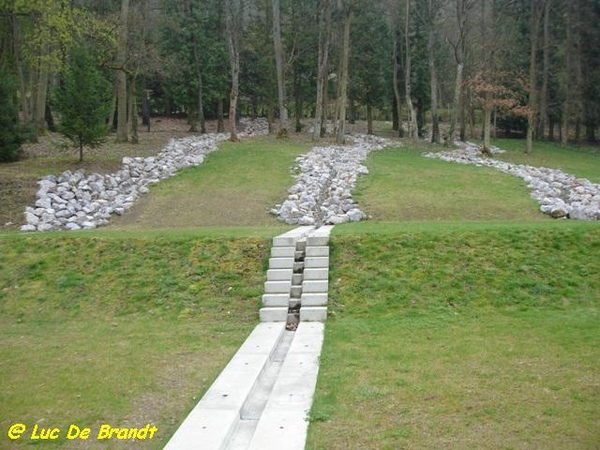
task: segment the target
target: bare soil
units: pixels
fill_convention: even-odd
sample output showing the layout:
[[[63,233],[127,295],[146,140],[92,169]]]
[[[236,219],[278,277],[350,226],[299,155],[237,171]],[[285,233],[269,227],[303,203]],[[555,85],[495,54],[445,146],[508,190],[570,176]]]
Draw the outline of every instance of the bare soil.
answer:
[[[110,173],[119,170],[123,156],[142,157],[155,155],[166,146],[172,138],[179,138],[190,135],[189,126],[185,119],[160,117],[152,119],[150,132],[139,124],[139,144],[123,143],[116,143],[114,134],[109,135],[106,143],[98,149],[84,149],[84,162],[79,163],[77,150],[65,147],[65,139],[58,133],[49,133],[40,137],[38,143],[28,143],[23,146],[24,156],[20,161],[0,165],[0,230],[11,230],[18,229],[25,223],[24,214],[25,207],[33,205],[36,199],[37,183],[44,176],[61,173],[67,170],[73,171],[82,169],[87,172]],[[216,122],[208,122],[207,132],[216,132]]]

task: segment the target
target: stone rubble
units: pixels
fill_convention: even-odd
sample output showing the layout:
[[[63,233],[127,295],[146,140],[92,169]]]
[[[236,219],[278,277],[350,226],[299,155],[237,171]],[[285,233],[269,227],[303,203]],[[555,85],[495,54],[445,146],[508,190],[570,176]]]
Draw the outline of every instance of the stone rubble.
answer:
[[[107,224],[112,214],[121,215],[132,206],[141,195],[148,193],[149,186],[174,175],[183,168],[202,164],[206,156],[217,149],[218,143],[227,139],[230,135],[221,132],[172,140],[157,156],[142,158],[123,157],[121,169],[115,173],[106,175],[94,173],[86,175],[83,170],[67,171],[58,176],[50,175],[38,182],[40,187],[36,194],[37,200],[33,207],[27,207],[25,212],[26,224],[21,227],[21,231],[43,231],[92,229]],[[240,124],[243,131],[237,135],[241,138],[268,133],[268,125],[265,119],[256,120],[242,119]]]
[[[366,214],[358,208],[352,198],[351,192],[355,185],[358,176],[362,174],[368,174],[368,169],[361,163],[371,151],[379,150],[390,144],[390,140],[368,135],[353,135],[348,137],[353,141],[353,145],[343,146],[315,147],[308,153],[298,157],[292,171],[297,173],[296,182],[288,191],[289,195],[287,200],[271,209],[271,214],[276,215],[280,220],[289,224],[308,225],[333,225],[350,221],[359,221],[366,218]]]
[[[531,190],[531,196],[540,203],[541,212],[555,218],[567,218],[583,220],[600,220],[600,184],[595,184],[586,179],[578,178],[555,169],[508,163],[491,158],[483,157],[477,145],[467,142],[455,142],[459,149],[446,151],[425,153],[423,156],[430,158],[437,158],[445,161],[491,167],[523,179]],[[497,148],[491,148],[492,155],[504,152]]]

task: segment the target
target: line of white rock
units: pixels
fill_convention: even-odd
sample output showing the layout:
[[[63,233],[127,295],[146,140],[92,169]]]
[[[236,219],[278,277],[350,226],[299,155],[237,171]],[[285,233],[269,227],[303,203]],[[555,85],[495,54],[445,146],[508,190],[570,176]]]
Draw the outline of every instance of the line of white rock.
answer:
[[[21,231],[43,231],[93,229],[99,226],[106,225],[113,214],[121,215],[132,206],[139,197],[149,191],[149,186],[174,175],[183,168],[202,164],[207,155],[217,149],[218,144],[230,136],[221,132],[172,140],[157,156],[142,158],[123,157],[120,171],[110,174],[85,174],[84,170],[67,171],[58,176],[50,175],[38,182],[40,187],[36,194],[37,200],[33,207],[27,207],[25,212],[26,224],[21,227]],[[254,121],[242,119],[244,131],[238,135],[243,138],[268,133],[268,124],[262,119]]]
[[[540,203],[540,211],[555,218],[567,217],[572,219],[587,220],[600,220],[600,184],[595,184],[585,178],[578,178],[555,169],[508,163],[491,158],[483,157],[477,145],[467,142],[455,142],[459,149],[446,151],[426,153],[422,155],[429,158],[437,158],[445,161],[491,167],[523,179],[531,190],[531,196]],[[502,153],[501,149],[493,148],[491,153]]]
[[[297,158],[292,170],[297,173],[296,177],[296,183],[288,190],[289,196],[282,204],[275,205],[270,212],[281,220],[289,224],[308,225],[321,225],[328,224],[333,225],[350,221],[359,221],[365,218],[366,214],[357,207],[352,197],[352,191],[360,174],[368,174],[368,169],[361,163],[371,151],[380,150],[390,144],[389,140],[375,136],[365,135],[353,135],[348,137],[353,141],[353,145],[341,146],[315,147],[308,153]]]

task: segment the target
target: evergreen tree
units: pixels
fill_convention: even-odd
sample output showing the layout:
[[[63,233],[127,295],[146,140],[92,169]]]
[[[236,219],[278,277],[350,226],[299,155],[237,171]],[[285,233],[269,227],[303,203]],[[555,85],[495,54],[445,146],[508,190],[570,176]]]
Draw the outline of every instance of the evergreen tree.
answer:
[[[14,79],[4,68],[0,67],[0,162],[8,162],[17,160],[21,152],[21,145],[24,139],[18,121],[18,107],[16,99],[16,84]]]
[[[61,87],[56,92],[56,103],[60,116],[59,132],[71,140],[75,147],[79,148],[79,162],[83,161],[83,146],[94,148],[100,146],[106,139],[109,129],[106,120],[109,115],[111,107],[112,87],[99,70],[95,61],[86,47],[80,47],[73,51],[68,69],[64,73]]]

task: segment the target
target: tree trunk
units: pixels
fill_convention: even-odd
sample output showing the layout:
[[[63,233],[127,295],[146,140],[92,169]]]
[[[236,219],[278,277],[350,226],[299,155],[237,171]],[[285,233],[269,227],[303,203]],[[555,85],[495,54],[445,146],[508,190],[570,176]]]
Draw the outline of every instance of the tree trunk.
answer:
[[[11,15],[13,50],[14,57],[17,74],[18,74],[21,106],[22,121],[25,123],[30,123],[32,119],[28,93],[28,82],[23,64],[21,48],[22,44],[21,27],[19,19],[15,14],[11,14]]]
[[[302,130],[302,125],[301,121],[303,117],[303,103],[302,92],[301,75],[299,71],[295,68],[294,75],[294,91],[295,119],[295,131],[299,134]]]
[[[440,143],[440,137],[438,111],[438,90],[435,63],[435,44],[436,42],[435,19],[437,15],[437,7],[434,0],[429,0],[429,13],[430,17],[428,43],[428,63],[430,75],[430,84],[432,127],[432,134],[431,141],[434,143]]]
[[[367,103],[367,133],[368,135],[372,135],[374,134],[373,129],[373,120],[372,107],[370,103]]]
[[[549,29],[550,21],[550,14],[551,0],[546,0],[544,11],[543,42],[543,56],[542,79],[542,86],[540,94],[540,110],[537,135],[542,139],[546,133],[546,124],[548,117],[548,88],[550,72],[549,65],[550,67],[550,33]]]
[[[399,59],[398,50],[400,45],[399,38],[399,33],[397,30],[393,30],[393,53],[392,57],[393,61],[393,82],[395,103],[396,107],[397,121],[397,129],[399,137],[403,137],[404,131],[402,121],[402,102],[399,83],[399,67],[398,63]]]
[[[322,0],[322,5],[321,14],[319,22],[319,37],[318,60],[317,93],[315,112],[315,118],[313,130],[313,140],[318,139],[321,135],[321,131],[323,127],[324,107],[328,78],[328,63],[330,32],[330,0]]]
[[[136,74],[131,74],[129,78],[129,97],[130,127],[130,142],[133,144],[138,144],[139,140],[138,131],[138,118],[137,103],[136,80]]]
[[[196,71],[196,75],[198,83],[197,109],[198,117],[198,121],[200,125],[200,133],[205,134],[206,132],[206,123],[204,111],[203,98],[203,85],[201,65],[199,55],[198,48],[198,44],[195,39],[193,44],[194,60],[194,64]]]
[[[224,122],[224,102],[222,98],[219,98],[217,106],[217,133],[222,133],[225,131]]]
[[[536,59],[538,46],[538,40],[540,21],[540,3],[544,0],[534,0],[532,5],[530,35],[530,56],[529,79],[528,125],[527,129],[526,154],[531,154],[533,147],[534,132],[536,124],[537,112],[537,100],[538,96],[537,81],[537,63]]]
[[[411,81],[411,58],[410,35],[410,0],[406,0],[405,32],[405,49],[406,53],[405,58],[405,91],[406,101],[409,112],[409,120],[407,130],[409,138],[417,139],[418,135],[417,113],[412,102]]]
[[[452,110],[450,128],[448,138],[450,144],[453,145],[455,136],[458,118],[462,115],[464,99],[463,90],[464,65],[465,55],[465,47],[467,28],[467,7],[466,0],[457,0],[456,5],[457,22],[459,33],[458,39],[454,49],[454,56],[456,64],[456,75],[454,89],[453,105]],[[464,133],[461,132],[461,140]]]
[[[571,59],[572,31],[571,26],[571,10],[570,3],[567,3],[566,10],[566,31],[565,52],[564,50],[565,57],[564,98],[562,108],[561,127],[560,131],[561,137],[561,144],[563,147],[567,147],[568,141],[570,112],[571,106],[571,90],[570,86],[571,68],[572,64]]]
[[[485,95],[483,127],[483,145],[484,149],[489,151],[491,147],[490,133],[491,129],[491,122],[492,108],[491,103],[492,99],[492,95],[490,92],[486,92]]]
[[[234,142],[239,140],[237,134],[237,104],[239,92],[239,73],[240,69],[239,52],[239,34],[241,31],[241,5],[237,4],[238,0],[226,0],[226,22],[228,47],[231,69],[231,86],[229,112],[230,134],[230,140]]]
[[[353,13],[349,6],[346,15],[344,25],[344,35],[343,39],[342,64],[340,84],[339,107],[339,123],[336,138],[336,143],[341,144],[345,143],[346,106],[347,100],[347,93],[350,47],[350,30]]]
[[[117,72],[117,87],[118,91],[117,98],[117,105],[118,109],[117,116],[117,134],[116,138],[117,142],[128,142],[127,127],[127,75],[125,71],[125,67],[127,53],[128,37],[128,28],[129,0],[121,0],[121,12],[119,34],[119,40],[117,56],[117,64],[119,68]]]
[[[47,94],[49,78],[49,66],[42,60],[39,65],[38,77],[36,89],[36,95],[33,120],[35,124],[37,134],[43,133],[45,129],[45,118]],[[43,54],[48,55],[49,51],[46,45]]]
[[[276,72],[278,92],[280,123],[278,137],[287,137],[288,133],[288,114],[285,84],[284,61],[284,53],[281,34],[281,15],[280,0],[272,0],[273,18],[273,27],[274,53],[276,65]]]

